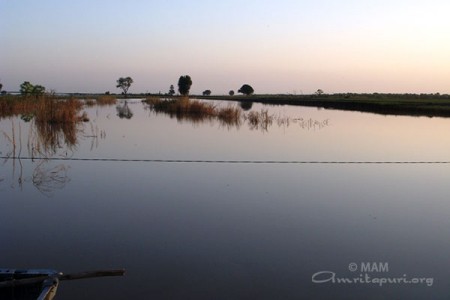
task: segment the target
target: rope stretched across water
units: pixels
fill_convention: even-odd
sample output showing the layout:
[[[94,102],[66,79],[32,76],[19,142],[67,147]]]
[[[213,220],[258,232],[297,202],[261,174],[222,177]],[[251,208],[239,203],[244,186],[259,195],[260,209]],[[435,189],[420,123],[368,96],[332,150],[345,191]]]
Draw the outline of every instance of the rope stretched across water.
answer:
[[[450,161],[322,161],[316,160],[318,161],[286,160],[206,160],[184,159],[133,159],[111,158],[84,158],[62,157],[8,157],[2,156],[0,159],[34,160],[63,161],[71,161],[75,162],[77,161],[100,162],[129,162],[152,163],[171,163],[212,164],[336,164],[340,165],[349,164],[450,164]]]

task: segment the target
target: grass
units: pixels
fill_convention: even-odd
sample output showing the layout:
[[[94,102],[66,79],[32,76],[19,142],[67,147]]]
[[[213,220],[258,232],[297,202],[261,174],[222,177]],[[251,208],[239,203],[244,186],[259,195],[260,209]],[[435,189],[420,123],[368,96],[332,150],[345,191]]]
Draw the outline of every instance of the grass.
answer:
[[[142,102],[148,104],[150,108],[157,113],[164,113],[168,114],[172,117],[176,117],[178,120],[182,120],[186,119],[195,122],[199,122],[207,120],[217,119],[222,123],[226,125],[239,125],[241,120],[241,111],[238,107],[230,106],[223,108],[218,108],[212,104],[186,98],[172,99],[163,99],[156,97],[149,97]]]
[[[29,138],[30,149],[32,157],[36,154],[47,155],[55,153],[66,144],[70,150],[77,144],[78,123],[90,121],[86,112],[82,112],[85,103],[77,99],[72,98],[65,100],[61,100],[52,95],[45,95],[37,97],[24,97],[20,96],[4,97],[0,97],[0,118],[17,116],[21,116],[21,119],[27,122],[32,122],[32,128],[35,128],[35,136]]]
[[[85,114],[81,115],[79,113],[83,107],[83,103],[79,100],[75,99],[71,99],[63,101],[51,98],[44,97],[37,102],[34,111],[35,119],[37,123],[76,123],[85,120],[87,116]]]
[[[274,119],[274,115],[269,115],[268,110],[263,109],[259,112],[255,111],[251,111],[243,117],[247,120],[250,127],[250,129],[257,129],[261,128],[261,130],[265,131],[269,130],[268,129],[272,124]]]
[[[188,120],[195,123],[211,120],[218,120],[221,124],[229,127],[233,126],[238,128],[243,124],[247,124],[251,130],[260,130],[264,132],[268,131],[271,126],[275,125],[286,128],[293,124],[297,124],[303,129],[321,129],[329,126],[329,120],[320,121],[311,119],[306,120],[302,119],[291,119],[290,117],[270,114],[268,109],[262,109],[258,111],[243,112],[248,108],[243,109],[240,105],[230,105],[226,107],[217,107],[209,103],[196,100],[180,99],[173,99],[171,98],[163,99],[156,97],[149,97],[144,101],[153,112],[167,114],[180,120]]]
[[[98,97],[97,97],[95,102],[96,102],[97,105],[102,106],[115,105],[117,101],[117,100],[116,96],[110,95],[102,95]]]
[[[3,118],[21,115],[25,121],[29,121],[35,117],[36,122],[61,123],[68,123],[86,121],[88,115],[84,114],[80,114],[84,104],[82,101],[72,98],[65,100],[60,100],[54,96],[50,95],[45,95],[37,97],[9,96],[0,97],[0,118]]]
[[[235,126],[239,127],[241,123],[241,120],[242,110],[237,107],[231,106],[229,106],[224,108],[218,109],[217,116],[220,122],[224,125],[230,126]]]

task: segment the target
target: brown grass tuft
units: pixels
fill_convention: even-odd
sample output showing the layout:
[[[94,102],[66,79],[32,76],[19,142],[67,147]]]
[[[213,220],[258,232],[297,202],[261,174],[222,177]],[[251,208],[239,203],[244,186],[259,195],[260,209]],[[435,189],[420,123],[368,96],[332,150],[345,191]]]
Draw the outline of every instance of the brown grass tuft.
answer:
[[[255,111],[252,111],[246,114],[244,118],[247,120],[249,125],[250,129],[260,129],[267,132],[268,128],[272,125],[274,119],[274,115],[269,115],[268,110],[263,109],[259,112]]]
[[[158,113],[165,113],[180,120],[186,119],[195,122],[216,119],[227,125],[239,125],[241,121],[241,109],[231,106],[224,108],[218,108],[212,104],[186,98],[174,99],[163,99],[155,97],[150,97],[143,101],[143,102],[149,105],[150,109]]]
[[[96,104],[100,106],[102,106],[115,105],[117,101],[116,97],[112,95],[100,95],[96,100]]]

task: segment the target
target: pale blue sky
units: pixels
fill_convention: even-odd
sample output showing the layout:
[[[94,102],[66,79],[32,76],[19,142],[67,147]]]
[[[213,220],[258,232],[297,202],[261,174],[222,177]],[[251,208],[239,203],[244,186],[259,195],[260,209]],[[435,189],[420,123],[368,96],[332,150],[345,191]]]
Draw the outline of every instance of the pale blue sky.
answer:
[[[450,1],[438,0],[419,1],[373,0],[368,1],[336,0],[298,1],[290,0],[266,1],[262,0],[192,1],[175,0],[121,1],[0,0],[0,80],[6,90],[17,90],[24,80],[61,92],[118,92],[114,82],[120,76],[131,76],[135,82],[129,92],[167,92],[170,84],[176,84],[180,75],[190,74],[193,80],[192,92],[197,93],[209,88],[216,94],[226,93],[231,89],[236,90],[244,83],[250,83],[258,93],[311,93],[320,88],[328,92],[379,92],[450,93]]]

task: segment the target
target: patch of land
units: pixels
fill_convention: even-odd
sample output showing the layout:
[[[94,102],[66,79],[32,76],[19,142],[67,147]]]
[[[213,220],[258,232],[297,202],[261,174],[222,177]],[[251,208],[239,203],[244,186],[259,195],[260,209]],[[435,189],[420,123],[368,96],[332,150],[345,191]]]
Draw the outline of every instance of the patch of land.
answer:
[[[332,95],[276,95],[226,96],[200,96],[204,99],[230,101],[251,102],[275,105],[289,105],[306,106],[322,108],[366,112],[388,115],[404,115],[417,116],[440,117],[450,117],[450,95],[430,94],[334,94]]]

